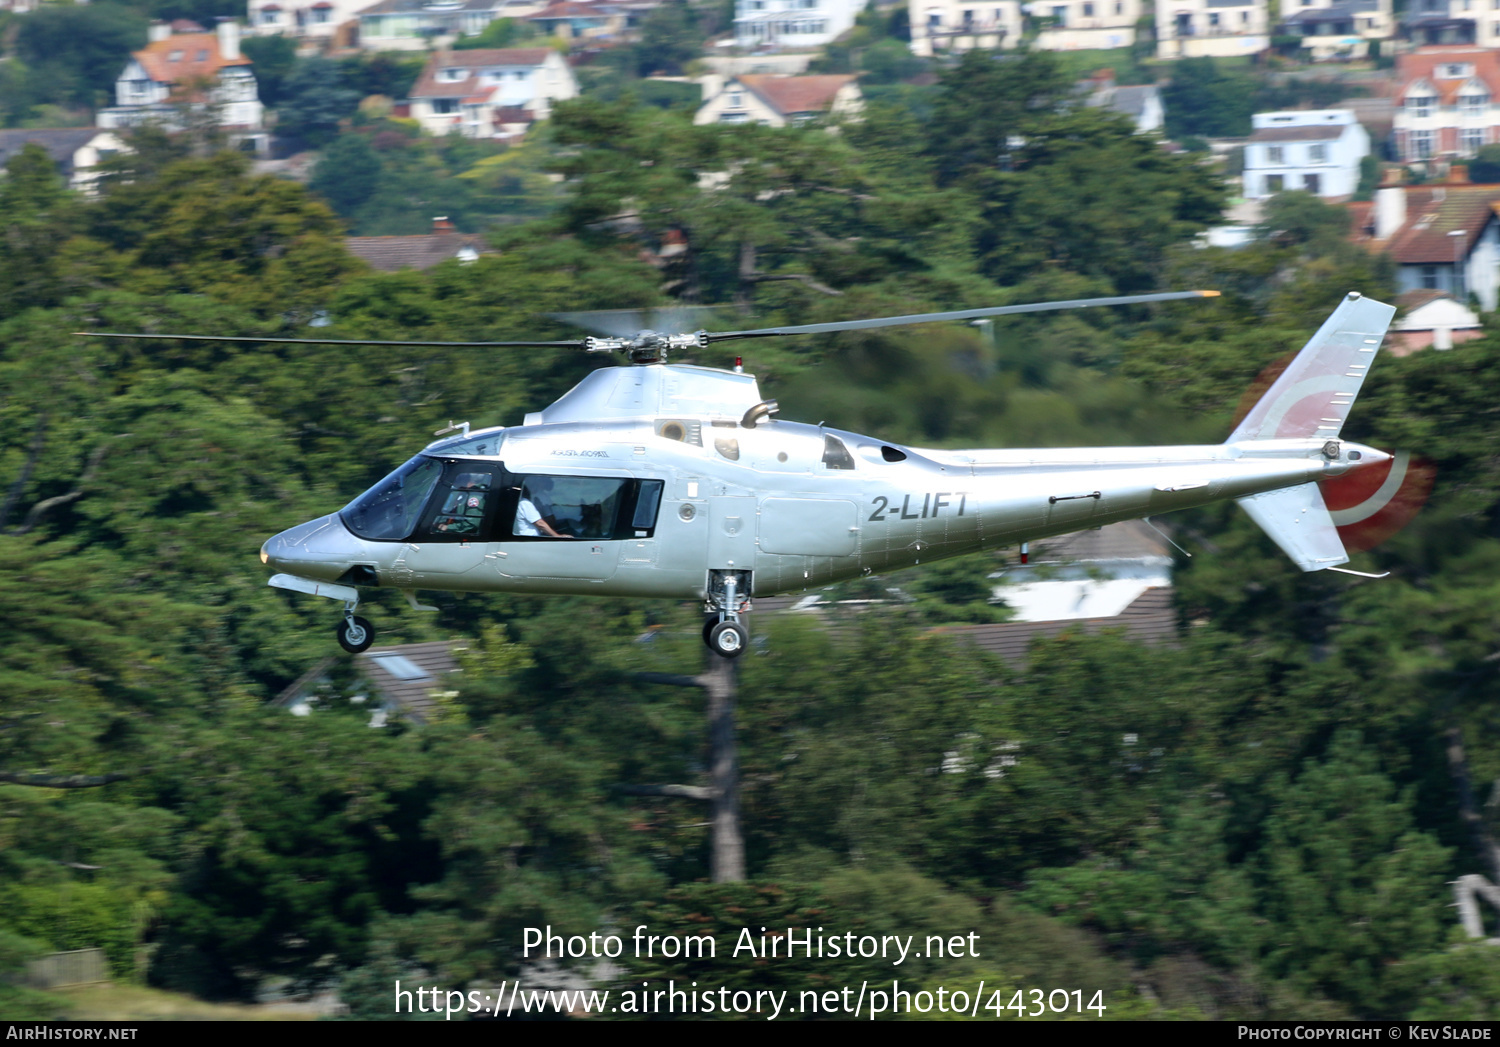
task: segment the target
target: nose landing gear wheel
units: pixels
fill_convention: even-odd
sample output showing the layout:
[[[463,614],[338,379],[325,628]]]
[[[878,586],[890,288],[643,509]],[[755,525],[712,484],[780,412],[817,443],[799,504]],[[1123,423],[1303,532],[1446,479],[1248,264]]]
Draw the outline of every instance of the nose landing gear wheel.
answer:
[[[361,653],[373,644],[375,632],[370,622],[362,617],[355,616],[340,622],[336,628],[337,639],[342,648],[352,653]]]
[[[707,631],[708,646],[717,654],[726,658],[734,658],[742,654],[749,642],[748,633],[740,623],[724,621],[717,624]]]

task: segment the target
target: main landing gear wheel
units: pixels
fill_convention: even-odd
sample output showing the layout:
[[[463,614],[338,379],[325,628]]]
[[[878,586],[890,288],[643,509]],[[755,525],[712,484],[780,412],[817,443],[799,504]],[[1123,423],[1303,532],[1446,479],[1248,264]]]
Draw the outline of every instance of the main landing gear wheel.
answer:
[[[717,654],[726,658],[736,658],[748,647],[749,638],[747,630],[737,622],[724,621],[717,624],[707,631],[708,647]]]
[[[363,652],[373,644],[375,632],[370,622],[362,617],[353,616],[340,622],[336,628],[336,634],[339,644],[347,651],[353,653]]]

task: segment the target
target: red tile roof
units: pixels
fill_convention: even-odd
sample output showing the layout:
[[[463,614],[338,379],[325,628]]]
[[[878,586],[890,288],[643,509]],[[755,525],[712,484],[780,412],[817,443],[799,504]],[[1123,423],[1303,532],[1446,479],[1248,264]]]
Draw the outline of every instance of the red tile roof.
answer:
[[[139,61],[151,79],[159,83],[184,85],[196,80],[210,80],[222,69],[229,66],[251,65],[250,59],[244,56],[226,60],[220,56],[218,36],[214,33],[185,33],[176,34],[150,44],[144,49],[133,53],[133,57]]]
[[[737,81],[753,92],[782,116],[790,116],[798,114],[824,112],[830,108],[838,91],[857,78],[850,75],[779,76],[764,74],[747,74],[736,77]]]
[[[1453,264],[1455,257],[1455,240],[1460,240],[1462,253],[1468,255],[1500,202],[1500,185],[1462,186],[1423,186],[1406,188],[1406,222],[1385,244],[1385,248],[1399,264]],[[1449,232],[1462,232],[1462,237],[1449,237]]]
[[[1475,76],[1486,84],[1492,97],[1500,97],[1500,53],[1488,49],[1470,46],[1431,46],[1398,57],[1397,70],[1398,87],[1395,96],[1397,106],[1403,102],[1411,85],[1419,80],[1424,80],[1438,92],[1441,106],[1456,106],[1459,93],[1467,78],[1439,78],[1434,74],[1439,65],[1451,63],[1472,64],[1475,68]]]

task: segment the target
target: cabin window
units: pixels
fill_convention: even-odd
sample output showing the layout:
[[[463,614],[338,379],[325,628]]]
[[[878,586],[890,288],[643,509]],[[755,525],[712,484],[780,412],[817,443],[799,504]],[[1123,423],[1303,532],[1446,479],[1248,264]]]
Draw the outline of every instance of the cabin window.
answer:
[[[653,536],[665,481],[530,474],[525,475],[507,474],[508,498],[502,499],[499,511],[506,521],[504,540],[612,540]]]

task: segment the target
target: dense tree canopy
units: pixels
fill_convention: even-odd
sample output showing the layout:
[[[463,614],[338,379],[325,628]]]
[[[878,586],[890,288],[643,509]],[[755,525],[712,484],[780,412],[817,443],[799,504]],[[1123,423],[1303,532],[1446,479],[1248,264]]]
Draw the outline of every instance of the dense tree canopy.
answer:
[[[1262,368],[1300,345],[1347,290],[1391,296],[1391,266],[1343,239],[1340,212],[1298,193],[1273,201],[1254,244],[1233,252],[1195,244],[1225,196],[1214,174],[1077,101],[1048,56],[968,56],[942,79],[925,125],[908,108],[873,106],[859,125],[695,128],[681,113],[618,98],[572,101],[520,148],[426,139],[379,113],[336,119],[311,188],[251,174],[246,160],[143,134],[95,200],[67,192],[39,149],[15,157],[0,184],[0,628],[0,978],[37,950],[100,945],[117,972],[208,995],[249,998],[263,979],[338,985],[359,1014],[376,1014],[394,976],[457,988],[491,984],[520,970],[520,928],[548,924],[573,934],[645,921],[667,930],[820,917],[878,933],[969,933],[986,942],[982,957],[924,958],[911,984],[1096,985],[1114,1017],[1494,1017],[1500,974],[1490,952],[1450,949],[1449,879],[1486,867],[1486,819],[1457,784],[1500,780],[1493,646],[1500,484],[1493,405],[1500,400],[1500,335],[1377,365],[1349,436],[1410,449],[1438,463],[1432,505],[1404,535],[1360,561],[1392,572],[1378,584],[1300,573],[1232,505],[1182,515],[1175,591],[1183,627],[1171,643],[1146,648],[1109,633],[1039,641],[1024,664],[996,663],[946,627],[1001,616],[988,575],[1008,565],[1004,550],[850,590],[884,610],[763,616],[740,670],[740,741],[749,884],[707,886],[706,826],[690,801],[632,794],[620,786],[703,781],[703,712],[698,692],[643,682],[638,672],[694,673],[701,662],[698,608],[655,602],[435,594],[436,615],[413,614],[393,590],[373,590],[361,606],[393,642],[464,638],[462,670],[430,724],[374,727],[327,635],[331,606],[268,588],[254,552],[266,535],[344,504],[451,420],[514,425],[598,363],[580,356],[88,340],[74,330],[484,339],[561,336],[552,312],[690,302],[723,305],[717,324],[827,319],[1139,290],[1218,287],[1222,298],[1158,308],[1009,318],[982,332],[960,325],[749,346],[746,364],[793,415],[935,446],[1222,440],[1241,392]],[[420,232],[448,199],[461,225],[505,220],[497,254],[419,272],[371,273],[342,249],[344,229]],[[810,979],[890,978],[889,967],[767,968],[652,960],[627,965],[616,986],[670,977],[797,988]],[[328,684],[306,718],[267,703],[324,659]],[[0,1006],[29,1015],[56,1004],[5,988]]]

